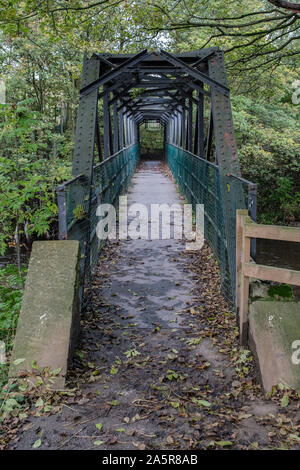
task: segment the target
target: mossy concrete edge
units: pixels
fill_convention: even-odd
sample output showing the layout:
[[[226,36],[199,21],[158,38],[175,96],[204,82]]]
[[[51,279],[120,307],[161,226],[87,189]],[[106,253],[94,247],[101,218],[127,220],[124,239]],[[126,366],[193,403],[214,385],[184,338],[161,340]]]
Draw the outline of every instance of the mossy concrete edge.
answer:
[[[62,369],[60,373],[52,379],[51,388],[58,389],[64,388],[67,369],[70,364],[79,333],[80,323],[80,308],[79,289],[80,285],[79,270],[80,250],[79,241],[68,240],[64,241],[50,241],[34,242],[30,258],[21,310],[12,352],[9,373],[9,377],[17,377],[21,371],[32,371],[32,361],[36,362],[38,368],[48,367],[52,370]]]
[[[249,327],[250,345],[258,360],[263,386],[265,391],[271,391],[273,385],[280,383],[286,384],[300,392],[300,364],[295,361],[296,354],[293,346],[295,342],[300,340],[300,302],[282,301],[278,302],[263,300],[259,300],[254,302],[250,305],[249,320]]]

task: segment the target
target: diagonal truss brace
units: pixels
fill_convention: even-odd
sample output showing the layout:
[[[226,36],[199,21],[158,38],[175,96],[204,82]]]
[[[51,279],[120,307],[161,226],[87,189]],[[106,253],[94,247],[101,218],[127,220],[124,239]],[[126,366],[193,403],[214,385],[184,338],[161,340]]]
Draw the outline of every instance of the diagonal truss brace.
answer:
[[[88,85],[83,87],[80,91],[80,96],[84,96],[99,88],[99,87],[116,78],[122,73],[127,71],[129,65],[135,65],[139,62],[143,60],[149,55],[146,49],[133,57],[129,59],[122,64],[110,71],[106,73],[100,78],[94,81]]]

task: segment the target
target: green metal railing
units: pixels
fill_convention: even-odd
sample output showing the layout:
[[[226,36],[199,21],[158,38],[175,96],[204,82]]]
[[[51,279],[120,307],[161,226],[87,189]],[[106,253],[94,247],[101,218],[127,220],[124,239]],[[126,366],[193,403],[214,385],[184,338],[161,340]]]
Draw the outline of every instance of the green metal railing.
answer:
[[[222,175],[218,166],[172,144],[166,144],[165,148],[166,160],[177,184],[195,211],[196,204],[204,204],[205,226],[205,238],[211,247],[220,266],[222,289],[224,296],[231,301],[235,301],[235,279],[236,209],[249,209],[252,218],[256,219],[256,185],[242,178],[232,175]],[[224,210],[225,203],[230,206],[228,210]],[[227,197],[224,203],[224,193]],[[253,246],[253,256],[255,247]],[[227,218],[225,221],[225,213]]]
[[[83,175],[79,175],[63,184],[58,187],[59,231],[59,238],[64,239],[79,240],[81,247],[81,276],[89,274],[92,267],[97,260],[98,252],[103,243],[97,238],[96,229],[99,219],[96,213],[98,205],[102,203],[109,203],[114,205],[118,196],[126,191],[136,167],[139,157],[139,144],[134,144],[116,153],[93,167],[93,177],[91,186],[87,184],[87,178]]]
[[[172,144],[166,144],[165,149],[167,162],[178,186],[195,211],[196,204],[204,204],[205,220],[205,238],[211,247],[220,266],[221,274],[222,291],[226,298],[234,302],[235,298],[235,284],[236,210],[248,208],[252,219],[256,220],[256,185],[238,176],[222,174],[218,166]],[[89,275],[92,267],[96,261],[103,241],[98,239],[96,230],[99,219],[96,212],[99,205],[105,203],[116,204],[118,196],[126,191],[136,167],[139,157],[139,144],[135,144],[120,151],[93,167],[93,177],[92,186],[88,185],[86,175],[79,175],[58,187],[59,227],[59,239],[79,240],[81,247],[81,277]],[[252,256],[255,256],[255,245],[252,245]]]

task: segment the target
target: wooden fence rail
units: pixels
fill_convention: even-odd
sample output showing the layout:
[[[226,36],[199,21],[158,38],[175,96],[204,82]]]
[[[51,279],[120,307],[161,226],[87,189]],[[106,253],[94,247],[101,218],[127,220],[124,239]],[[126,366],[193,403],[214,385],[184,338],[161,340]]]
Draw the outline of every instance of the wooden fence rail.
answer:
[[[249,280],[251,278],[292,284],[300,287],[300,271],[256,264],[250,261],[250,244],[251,238],[258,238],[296,242],[300,242],[300,228],[296,227],[265,225],[255,223],[249,216],[247,210],[237,210],[236,223],[236,308],[239,316],[240,334],[240,344],[247,345],[248,325]]]

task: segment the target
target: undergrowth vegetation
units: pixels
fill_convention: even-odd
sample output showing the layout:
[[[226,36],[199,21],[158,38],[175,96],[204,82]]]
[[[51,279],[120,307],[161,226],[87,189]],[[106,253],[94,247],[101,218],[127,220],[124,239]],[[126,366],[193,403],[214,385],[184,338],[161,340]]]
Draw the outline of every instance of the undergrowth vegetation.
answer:
[[[1,358],[0,365],[0,390],[7,380],[8,362],[9,354],[12,348],[15,332],[20,311],[22,298],[24,277],[27,269],[23,268],[21,274],[15,265],[8,265],[5,267],[0,268],[0,349],[1,347],[0,354]]]
[[[262,99],[258,100],[248,96],[233,96],[232,100],[233,104],[235,128],[243,176],[248,179],[258,184],[258,221],[266,223],[280,223],[285,224],[300,222],[300,137],[298,119],[299,115],[292,106],[282,103],[271,102],[267,103]]]
[[[292,102],[293,83],[299,83],[298,65],[295,45],[297,16],[290,12],[291,22],[287,27],[280,19],[284,12],[266,0],[247,2],[197,2],[190,0],[171,2],[167,0],[128,2],[81,2],[58,2],[62,7],[51,12],[54,2],[32,2],[8,2],[7,8],[0,9],[0,16],[3,33],[0,37],[0,87],[5,83],[6,95],[0,105],[0,255],[4,255],[9,246],[17,249],[18,266],[8,265],[0,270],[0,355],[9,358],[20,310],[26,272],[20,261],[21,249],[25,247],[29,252],[34,239],[56,239],[58,229],[57,186],[70,178],[76,114],[79,97],[83,52],[136,53],[145,48],[153,51],[162,47],[172,52],[186,52],[216,45],[224,50],[230,87],[235,129],[243,177],[258,184],[258,222],[292,225],[300,224],[300,136],[299,132],[300,100]],[[9,420],[23,418],[31,407],[38,413],[51,413],[51,409],[56,407],[59,399],[52,396],[41,381],[40,387],[29,386],[20,382],[7,383],[8,361],[0,363],[0,415]],[[141,129],[143,149],[150,154],[162,146],[163,131]],[[247,376],[249,356],[247,351],[240,353],[237,347],[235,370],[239,378]],[[274,9],[279,18],[278,31],[269,30]],[[176,370],[167,369],[167,381],[173,382],[178,379]],[[248,16],[260,19],[252,25],[240,26]],[[225,20],[225,27],[219,29],[215,11]],[[282,392],[288,401],[292,391],[281,388],[278,393]],[[134,358],[138,351],[130,348],[128,360]],[[47,370],[40,373],[51,378],[55,372]],[[6,445],[6,437],[0,436],[0,447]],[[200,22],[203,17],[209,20],[209,28]],[[196,346],[199,339],[190,339],[190,346]],[[210,110],[206,106],[205,114],[207,121]],[[100,139],[103,144],[103,129],[100,129]],[[99,106],[99,118],[103,111]]]

